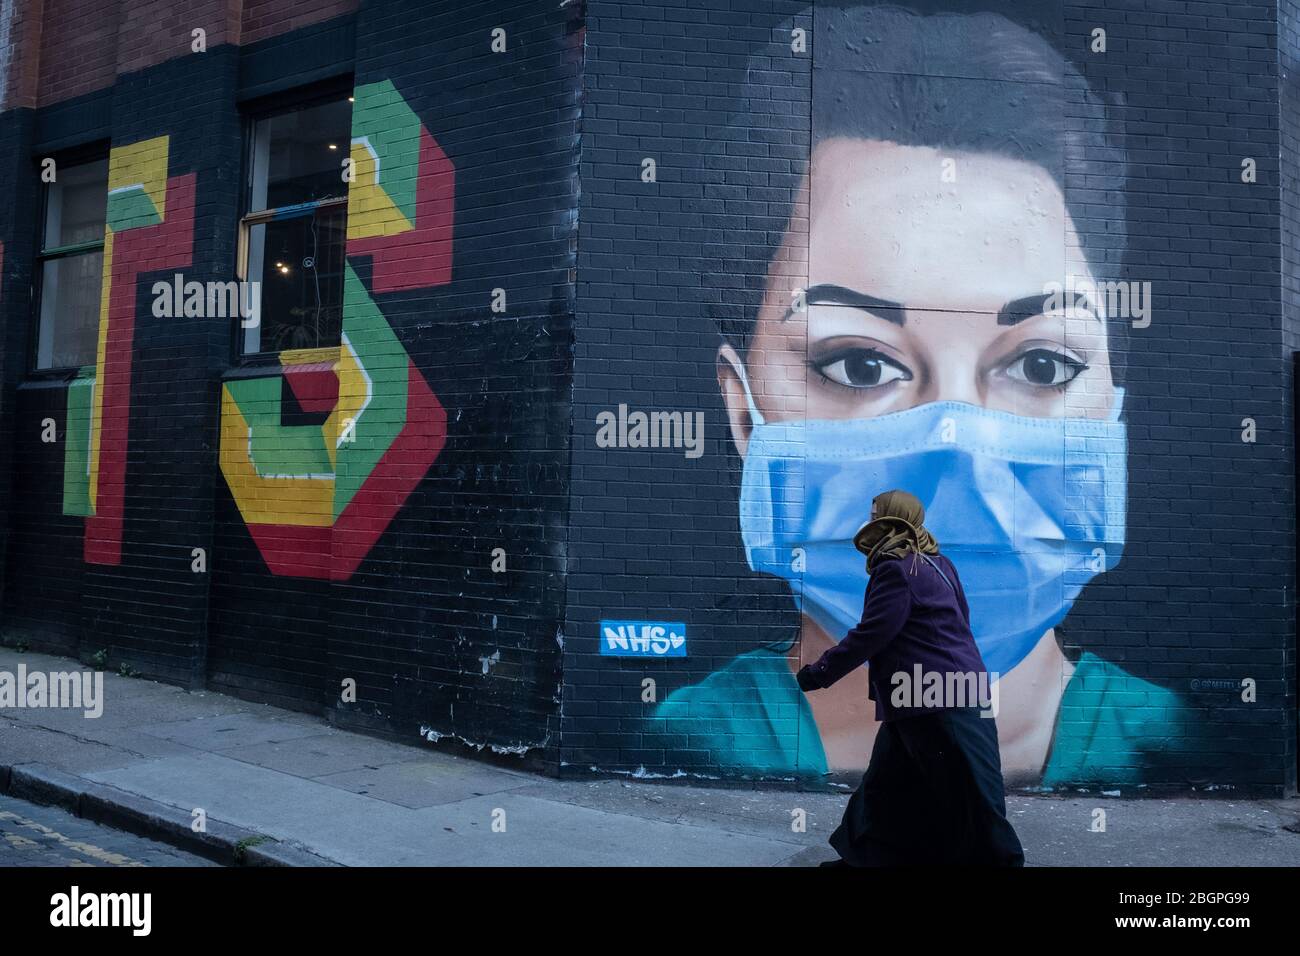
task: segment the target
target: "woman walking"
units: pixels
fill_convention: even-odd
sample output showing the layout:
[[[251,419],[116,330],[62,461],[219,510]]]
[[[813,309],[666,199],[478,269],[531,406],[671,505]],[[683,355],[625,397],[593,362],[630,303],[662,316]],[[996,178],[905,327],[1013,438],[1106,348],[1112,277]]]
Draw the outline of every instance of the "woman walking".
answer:
[[[1021,866],[1024,860],[1020,842],[1006,815],[997,733],[988,695],[990,680],[972,634],[968,606],[957,572],[924,525],[925,511],[917,497],[896,489],[874,498],[870,521],[858,531],[853,544],[865,555],[869,578],[861,621],[834,647],[797,673],[798,684],[805,692],[828,687],[865,662],[868,666],[869,692],[881,724],[866,772],[830,842],[842,858],[834,865],[867,866],[922,864]]]

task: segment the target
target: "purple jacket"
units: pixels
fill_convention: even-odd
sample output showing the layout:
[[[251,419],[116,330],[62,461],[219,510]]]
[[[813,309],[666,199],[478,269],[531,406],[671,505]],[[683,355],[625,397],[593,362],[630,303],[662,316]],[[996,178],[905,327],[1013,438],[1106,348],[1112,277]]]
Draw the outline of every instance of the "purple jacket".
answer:
[[[962,702],[946,692],[938,702],[909,694],[901,709],[890,701],[897,686],[921,695],[921,685],[929,674],[942,675],[944,689],[954,686],[949,674],[960,675],[965,681],[967,707],[979,704],[968,691],[978,689],[985,667],[970,629],[968,604],[954,565],[941,554],[930,556],[931,563],[922,556],[909,554],[900,559],[883,558],[869,578],[861,621],[834,647],[826,651],[808,670],[820,687],[828,687],[865,662],[869,668],[869,697],[876,702],[876,719],[889,720],[934,710],[951,709]],[[905,683],[893,675],[907,675]],[[917,682],[917,665],[923,681]]]

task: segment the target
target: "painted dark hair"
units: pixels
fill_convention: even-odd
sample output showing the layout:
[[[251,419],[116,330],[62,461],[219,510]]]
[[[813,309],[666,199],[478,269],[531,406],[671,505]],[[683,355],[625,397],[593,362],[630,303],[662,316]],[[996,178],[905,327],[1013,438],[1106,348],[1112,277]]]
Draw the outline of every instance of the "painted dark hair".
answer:
[[[995,12],[962,12],[931,2],[908,5],[819,0],[774,28],[771,41],[753,50],[739,88],[738,104],[721,136],[746,168],[734,177],[744,188],[720,188],[725,224],[717,261],[709,264],[706,281],[719,291],[712,309],[725,338],[745,354],[773,256],[791,229],[807,230],[806,212],[794,204],[813,146],[832,137],[875,139],[948,151],[999,155],[1038,165],[1060,186],[1093,275],[1101,282],[1118,278],[1126,246],[1124,203],[1127,153],[1113,130],[1108,105],[1065,56],[1039,34]],[[1118,359],[1126,339],[1124,322],[1111,321],[1110,351]],[[792,29],[806,30],[809,52],[800,57],[791,50]]]

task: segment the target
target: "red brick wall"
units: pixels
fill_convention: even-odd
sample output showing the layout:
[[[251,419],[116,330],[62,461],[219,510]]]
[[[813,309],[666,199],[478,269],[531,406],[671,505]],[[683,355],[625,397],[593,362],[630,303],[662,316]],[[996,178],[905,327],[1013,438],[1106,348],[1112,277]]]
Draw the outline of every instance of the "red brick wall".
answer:
[[[131,0],[124,4],[117,27],[117,73],[122,74],[135,72],[176,57],[191,54],[192,30],[204,29],[206,45],[210,48],[220,44],[238,41],[237,19],[232,15],[229,0]]]
[[[250,43],[356,11],[359,0],[25,0],[20,4],[10,35],[10,81],[7,101],[0,108],[51,104],[111,86],[117,75],[136,72],[179,56],[191,55],[192,30],[203,28],[208,48],[225,43]]]
[[[356,11],[358,7],[358,0],[244,0],[243,9],[241,42],[247,44],[302,27]]]
[[[44,27],[39,33],[39,57],[37,99],[39,105],[71,98],[112,84],[115,74],[116,38],[119,0],[45,0],[43,13]]]
[[[4,91],[0,96],[0,110],[34,106],[42,29],[44,0],[28,0],[14,4],[11,9],[7,47],[0,50],[0,70],[5,70],[7,83],[0,83]]]

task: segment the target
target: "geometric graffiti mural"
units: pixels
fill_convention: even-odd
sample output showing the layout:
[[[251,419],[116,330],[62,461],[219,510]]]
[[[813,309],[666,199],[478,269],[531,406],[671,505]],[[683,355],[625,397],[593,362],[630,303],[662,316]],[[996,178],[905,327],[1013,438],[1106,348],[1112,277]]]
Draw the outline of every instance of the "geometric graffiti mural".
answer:
[[[446,420],[445,412],[349,265],[346,280],[342,344],[336,358],[319,361],[321,350],[281,353],[283,375],[227,382],[222,393],[220,467],[255,542],[272,573],[343,580],[352,574],[443,448]],[[286,399],[307,411],[330,411],[322,425],[283,425]]]
[[[336,349],[282,351],[280,375],[229,382],[223,387],[220,414],[220,465],[238,508],[270,570],[277,574],[343,580],[352,574],[437,457],[445,442],[446,414],[349,261],[345,268],[341,345]],[[91,563],[120,565],[137,279],[142,272],[187,266],[192,260],[195,175],[168,178],[169,137],[164,136],[111,149],[99,331],[95,365],[82,367],[68,388],[62,513],[86,517],[84,556]],[[348,192],[347,258],[369,258],[374,293],[433,287],[450,281],[454,166],[389,81],[356,88],[352,140],[353,177]],[[298,410],[328,414],[320,426],[285,423],[285,412]]]
[[[360,564],[442,450],[446,435],[446,414],[349,260],[345,265],[341,344],[338,348],[282,351],[280,375],[227,382],[222,389],[220,467],[247,527],[270,571],[283,575],[346,581]],[[355,175],[348,190],[347,260],[369,256],[375,293],[444,285],[450,279],[454,171],[450,162],[389,81],[357,87],[354,96],[352,154]],[[291,412],[328,413],[322,424],[293,424]]]
[[[356,88],[351,151],[355,179],[349,185],[347,248],[348,257],[369,256],[372,260],[372,280],[375,293],[439,286],[450,281],[454,198],[454,167],[434,139],[388,80]]]
[[[121,553],[138,275],[142,273],[190,265],[193,256],[195,174],[168,177],[169,137],[163,136],[113,148],[110,153],[98,342],[95,365],[83,367],[69,389],[64,467],[63,514],[86,516],[83,557],[89,563],[120,565]]]

